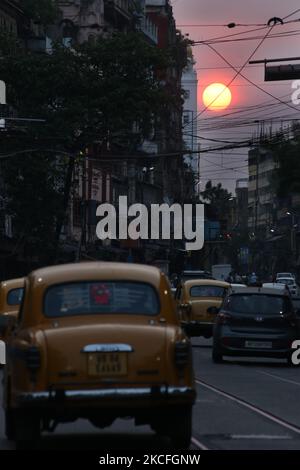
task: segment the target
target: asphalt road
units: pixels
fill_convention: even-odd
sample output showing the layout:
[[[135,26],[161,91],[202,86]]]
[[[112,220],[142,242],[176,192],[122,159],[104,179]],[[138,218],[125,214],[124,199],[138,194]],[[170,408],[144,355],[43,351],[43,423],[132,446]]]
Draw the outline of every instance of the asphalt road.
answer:
[[[300,450],[300,368],[289,368],[284,361],[264,360],[231,359],[223,364],[213,364],[211,360],[211,340],[195,339],[193,343],[194,364],[198,394],[193,416],[193,441],[191,449],[226,450]],[[43,434],[40,447],[44,449],[58,450],[67,449],[94,449],[106,451],[116,449],[135,449],[149,452],[157,450],[171,450],[170,442],[166,439],[158,438],[148,426],[137,427],[129,420],[118,420],[111,427],[100,430],[83,420],[79,420],[74,423],[59,425],[54,434]],[[0,449],[14,449],[13,443],[7,441],[4,436],[3,412],[0,408]],[[2,400],[2,385],[0,385],[0,400]],[[2,371],[0,377],[2,383]]]

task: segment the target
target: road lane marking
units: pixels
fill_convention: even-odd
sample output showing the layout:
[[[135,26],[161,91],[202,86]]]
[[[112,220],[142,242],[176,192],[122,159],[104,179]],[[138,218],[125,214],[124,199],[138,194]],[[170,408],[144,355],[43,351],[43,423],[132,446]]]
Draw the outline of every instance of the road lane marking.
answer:
[[[201,450],[209,450],[208,448],[197,439],[194,437],[192,437],[191,441],[193,441],[191,442]]]
[[[256,413],[285,428],[290,430],[295,433],[300,435],[300,428],[293,425],[280,418],[253,405],[244,400],[237,397],[221,390],[202,381],[196,379],[197,384],[206,388],[230,400],[243,406]]]
[[[261,374],[266,375],[278,380],[289,383],[299,386],[300,386],[300,382],[295,381],[290,379],[286,379],[274,374],[268,373],[270,372],[258,371]]]

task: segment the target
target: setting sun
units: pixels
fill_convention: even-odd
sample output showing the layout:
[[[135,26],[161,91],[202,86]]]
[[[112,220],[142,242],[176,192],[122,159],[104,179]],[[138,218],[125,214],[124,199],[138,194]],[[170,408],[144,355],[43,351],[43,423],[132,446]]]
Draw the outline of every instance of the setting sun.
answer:
[[[213,83],[206,87],[203,93],[202,97],[204,105],[210,110],[217,111],[226,109],[230,105],[232,97],[230,89],[225,85],[221,83]]]

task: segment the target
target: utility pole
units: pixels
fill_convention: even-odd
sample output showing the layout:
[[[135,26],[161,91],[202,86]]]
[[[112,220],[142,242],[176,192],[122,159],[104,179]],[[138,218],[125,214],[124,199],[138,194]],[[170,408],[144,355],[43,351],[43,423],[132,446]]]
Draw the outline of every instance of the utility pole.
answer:
[[[86,186],[87,188],[86,175],[86,149],[84,152],[80,152],[82,159],[82,167],[81,172],[82,170],[81,183],[81,199],[80,203],[81,225],[81,230],[80,237],[78,243],[76,255],[76,261],[79,262],[81,258],[82,249],[86,244],[86,220],[87,200],[86,193],[87,195]]]
[[[259,125],[260,121],[256,119],[257,127],[257,137],[258,145],[256,149],[256,180],[255,199],[255,208],[254,231],[255,235],[257,235],[258,215],[259,195]]]
[[[257,229],[258,217],[258,213],[259,195],[259,180],[258,182],[259,176],[259,151],[257,148],[256,159],[256,181],[255,200],[255,224],[254,231],[256,235]]]

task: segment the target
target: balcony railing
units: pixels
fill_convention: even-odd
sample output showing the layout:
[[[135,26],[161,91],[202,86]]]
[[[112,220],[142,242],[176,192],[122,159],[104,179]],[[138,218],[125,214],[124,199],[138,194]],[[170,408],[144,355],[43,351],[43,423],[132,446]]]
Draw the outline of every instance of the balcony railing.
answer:
[[[141,21],[141,30],[150,40],[156,44],[158,43],[158,29],[156,25],[156,24],[153,23],[149,17],[145,16],[144,16]]]
[[[105,13],[109,13],[114,12],[122,16],[128,20],[131,19],[131,14],[130,10],[131,0],[104,0],[104,3]]]

